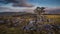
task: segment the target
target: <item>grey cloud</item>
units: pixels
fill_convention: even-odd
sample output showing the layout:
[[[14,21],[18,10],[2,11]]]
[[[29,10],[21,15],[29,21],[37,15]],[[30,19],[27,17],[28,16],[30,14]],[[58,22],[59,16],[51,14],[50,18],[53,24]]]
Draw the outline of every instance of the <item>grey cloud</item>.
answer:
[[[13,3],[13,6],[16,7],[33,7],[33,5],[28,3],[27,4],[27,0],[0,0],[0,3],[6,3],[4,4]]]

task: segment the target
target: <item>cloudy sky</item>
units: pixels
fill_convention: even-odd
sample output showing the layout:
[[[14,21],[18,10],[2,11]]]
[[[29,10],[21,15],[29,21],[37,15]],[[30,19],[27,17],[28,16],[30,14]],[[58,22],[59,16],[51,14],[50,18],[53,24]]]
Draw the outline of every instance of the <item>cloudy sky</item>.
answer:
[[[31,10],[38,6],[41,7],[45,7],[52,8],[56,10],[56,9],[60,9],[60,0],[0,0],[0,12],[8,11],[12,10],[13,11],[18,11],[22,9],[24,9],[26,11]],[[1,8],[2,8],[2,9],[1,10]],[[50,10],[51,10],[51,9],[50,8]]]
[[[31,7],[32,5],[39,6],[51,7],[60,7],[60,0],[0,0],[0,6],[3,5],[7,4],[8,3],[9,3],[21,4],[20,6],[22,6],[26,4],[26,5],[29,4],[27,5],[31,4],[31,5],[27,7]],[[9,4],[8,5],[9,7]],[[10,4],[10,5],[11,5],[12,4]]]

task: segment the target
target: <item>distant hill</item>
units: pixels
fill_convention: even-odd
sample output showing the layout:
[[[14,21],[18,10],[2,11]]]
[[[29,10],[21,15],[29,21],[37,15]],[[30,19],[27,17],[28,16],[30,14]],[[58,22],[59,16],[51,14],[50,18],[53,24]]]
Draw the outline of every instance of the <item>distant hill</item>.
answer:
[[[0,12],[0,16],[10,16],[21,15],[34,15],[36,14],[24,12]]]
[[[60,9],[53,9],[49,10],[46,10],[45,13],[48,14],[60,14]]]

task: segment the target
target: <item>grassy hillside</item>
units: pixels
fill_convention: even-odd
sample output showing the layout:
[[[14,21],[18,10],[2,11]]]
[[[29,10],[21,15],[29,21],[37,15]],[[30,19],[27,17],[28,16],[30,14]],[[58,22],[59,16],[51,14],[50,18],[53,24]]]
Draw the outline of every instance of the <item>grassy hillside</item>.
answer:
[[[41,26],[42,30],[40,31],[37,30],[37,31],[32,30],[34,31],[28,30],[27,31],[22,29],[22,28],[20,27],[25,26],[25,24],[30,20],[28,19],[32,19],[34,18],[26,17],[26,21],[24,21],[21,23],[16,27],[10,27],[6,24],[0,25],[0,34],[48,34],[50,31],[50,33],[53,32],[53,34],[55,34],[59,32],[60,30],[60,28],[57,32],[54,30],[49,29],[51,30],[46,30],[44,27],[46,26],[42,25],[41,24],[42,28]],[[54,23],[56,25],[60,25],[60,15],[45,15],[47,19],[50,19],[54,21],[52,22],[50,23]],[[7,19],[13,18],[12,19],[15,17],[8,17],[10,18],[7,17],[5,18],[4,19],[8,18]],[[51,24],[48,22],[44,22],[44,23],[48,24],[46,23]],[[22,17],[18,17],[16,18],[20,18]],[[25,19],[25,18],[24,17],[24,19]],[[12,25],[13,25],[13,24],[12,23]]]
[[[50,21],[54,21],[50,23],[60,23],[60,15],[45,15],[47,19],[50,19]]]

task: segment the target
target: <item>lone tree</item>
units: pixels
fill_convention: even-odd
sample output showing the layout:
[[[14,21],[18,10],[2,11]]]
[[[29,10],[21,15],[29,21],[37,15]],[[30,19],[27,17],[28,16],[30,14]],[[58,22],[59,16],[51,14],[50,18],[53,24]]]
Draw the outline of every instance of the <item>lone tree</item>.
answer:
[[[46,12],[45,11],[44,9],[46,8],[44,7],[37,7],[34,11],[37,17],[37,21],[41,19],[40,18],[44,17],[42,15],[41,17],[42,13]]]

